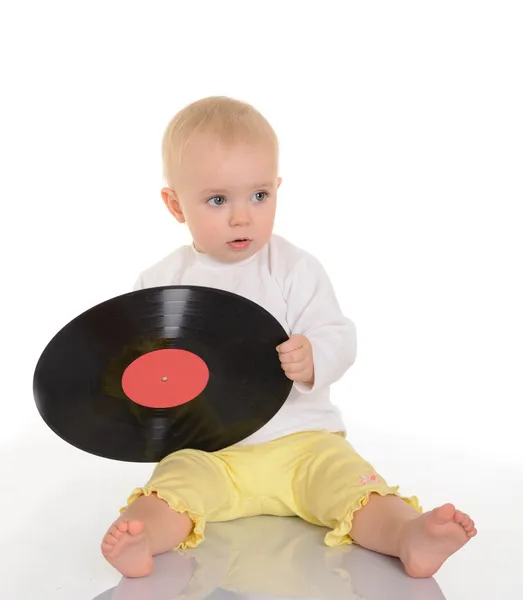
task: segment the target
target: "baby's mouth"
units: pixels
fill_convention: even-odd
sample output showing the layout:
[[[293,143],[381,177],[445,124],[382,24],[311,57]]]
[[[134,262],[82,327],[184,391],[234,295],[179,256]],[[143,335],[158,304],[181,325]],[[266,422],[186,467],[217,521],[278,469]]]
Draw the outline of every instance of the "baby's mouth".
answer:
[[[232,248],[239,249],[243,249],[249,246],[252,240],[248,238],[238,238],[236,239],[228,242],[228,245]]]

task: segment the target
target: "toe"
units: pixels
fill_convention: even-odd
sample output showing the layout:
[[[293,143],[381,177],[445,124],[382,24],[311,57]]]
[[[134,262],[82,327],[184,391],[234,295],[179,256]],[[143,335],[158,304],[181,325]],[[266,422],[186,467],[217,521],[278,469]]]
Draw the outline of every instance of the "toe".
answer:
[[[115,548],[114,544],[107,543],[105,540],[101,545],[101,549],[103,554],[108,556],[112,554]]]
[[[133,535],[138,535],[144,531],[144,523],[141,521],[130,521],[128,525],[128,530],[129,534]]]
[[[442,523],[446,523],[455,518],[456,510],[453,504],[446,504],[441,506],[433,511],[435,518]]]
[[[115,527],[110,533],[113,535],[116,540],[120,540],[125,534],[125,532],[123,532],[117,527]]]
[[[469,515],[464,513],[460,511],[456,511],[455,522],[462,526],[465,531],[469,531],[474,528],[474,522],[469,516]]]
[[[456,522],[463,525],[468,518],[470,518],[466,514],[459,510],[455,511],[454,519]]]
[[[464,515],[463,519],[460,520],[462,521],[456,521],[461,524],[463,528],[466,528],[470,526],[471,524],[471,518],[466,515]]]
[[[119,521],[115,526],[116,531],[121,535],[114,534],[115,536],[119,538],[120,537],[124,534],[128,532],[129,525],[127,521]]]
[[[104,538],[103,542],[109,545],[115,545],[117,542],[118,541],[116,537],[110,533],[107,533],[105,537]]]

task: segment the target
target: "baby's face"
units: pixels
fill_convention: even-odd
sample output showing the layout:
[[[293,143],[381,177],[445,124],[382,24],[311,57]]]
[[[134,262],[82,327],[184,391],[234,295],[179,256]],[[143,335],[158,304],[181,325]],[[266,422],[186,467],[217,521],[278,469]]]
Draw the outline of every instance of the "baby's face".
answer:
[[[185,150],[178,184],[175,194],[183,216],[177,220],[185,221],[192,235],[196,249],[223,262],[236,262],[250,257],[265,245],[271,236],[275,219],[277,191],[281,181],[278,177],[277,155],[268,141],[226,145],[208,135],[194,136]]]

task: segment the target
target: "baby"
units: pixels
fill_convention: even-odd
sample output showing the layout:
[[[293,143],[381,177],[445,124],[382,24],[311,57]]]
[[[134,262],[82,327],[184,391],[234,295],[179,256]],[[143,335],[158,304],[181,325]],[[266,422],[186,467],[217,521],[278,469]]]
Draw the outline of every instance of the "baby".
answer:
[[[192,240],[141,274],[134,289],[168,285],[197,285],[218,288],[247,297],[269,311],[282,325],[290,338],[274,350],[287,377],[294,383],[283,408],[264,427],[240,443],[213,453],[184,448],[160,460],[146,486],[134,489],[120,515],[105,534],[101,547],[105,558],[125,577],[144,577],[153,571],[153,556],[178,548],[196,547],[204,538],[205,522],[226,521],[256,515],[298,516],[310,523],[327,528],[325,543],[329,546],[354,543],[373,551],[400,558],[409,577],[432,577],[445,561],[477,533],[473,520],[449,503],[424,514],[416,498],[401,497],[349,444],[341,415],[330,399],[328,388],[342,377],[356,359],[356,336],[354,324],[342,312],[327,274],[317,259],[273,232],[280,178],[278,140],[268,121],[251,105],[224,97],[210,97],[195,102],[179,112],[167,126],[162,147],[165,176],[168,186],[161,191],[166,207],[178,222],[187,224]]]

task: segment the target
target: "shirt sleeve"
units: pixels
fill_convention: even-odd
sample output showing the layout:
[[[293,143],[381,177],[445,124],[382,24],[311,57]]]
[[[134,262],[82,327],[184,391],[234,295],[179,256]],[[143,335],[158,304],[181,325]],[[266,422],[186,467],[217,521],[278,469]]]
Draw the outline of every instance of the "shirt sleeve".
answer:
[[[355,361],[357,352],[356,328],[353,322],[342,313],[331,282],[320,261],[308,254],[298,261],[287,277],[284,293],[287,301],[287,319],[291,334],[305,335],[312,344],[315,376],[313,386],[299,382],[294,382],[295,387],[302,393],[308,393],[332,384],[339,380]]]

